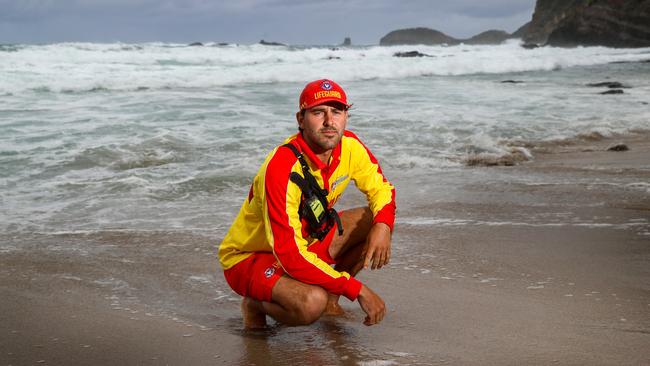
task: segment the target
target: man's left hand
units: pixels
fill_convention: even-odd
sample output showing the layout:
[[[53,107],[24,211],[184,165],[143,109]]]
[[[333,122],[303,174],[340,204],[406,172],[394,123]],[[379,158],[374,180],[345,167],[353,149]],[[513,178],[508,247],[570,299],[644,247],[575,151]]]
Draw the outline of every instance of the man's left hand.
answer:
[[[383,223],[374,223],[367,237],[366,250],[364,254],[364,268],[368,268],[370,264],[372,269],[378,269],[389,263],[391,252],[391,232],[389,226]]]

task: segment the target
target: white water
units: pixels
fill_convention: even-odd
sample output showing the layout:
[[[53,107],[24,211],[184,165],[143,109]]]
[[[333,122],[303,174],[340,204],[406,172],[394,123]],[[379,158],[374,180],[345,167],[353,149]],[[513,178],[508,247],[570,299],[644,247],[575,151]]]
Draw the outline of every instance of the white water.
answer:
[[[294,116],[299,92],[307,81],[328,76],[343,84],[353,104],[349,126],[375,153],[390,179],[406,180],[415,175],[443,174],[462,167],[468,153],[507,154],[506,143],[566,138],[595,131],[605,134],[650,128],[650,63],[636,62],[650,59],[650,49],[611,49],[599,47],[567,49],[547,48],[524,50],[515,41],[499,46],[409,47],[360,47],[333,49],[321,47],[271,47],[259,45],[239,45],[195,47],[165,44],[69,44],[0,46],[0,227],[4,230],[37,230],[51,232],[137,229],[142,230],[225,230],[246,193],[252,176],[269,150],[297,131]],[[585,86],[599,81],[619,81],[631,87],[623,95],[599,96],[604,89]],[[395,52],[416,50],[433,57],[393,58]],[[516,80],[522,83],[500,83],[505,80]]]
[[[476,46],[464,45],[451,47],[431,46],[358,47],[333,49],[322,47],[305,48],[240,45],[193,47],[170,44],[87,44],[75,43],[38,46],[15,46],[16,52],[2,52],[0,94],[25,92],[31,90],[47,90],[59,92],[80,92],[99,89],[124,90],[175,88],[211,88],[219,86],[239,86],[249,83],[255,84],[289,82],[298,83],[324,76],[343,82],[380,79],[399,79],[422,76],[445,76],[479,74],[496,74],[554,70],[577,66],[599,65],[614,62],[644,60],[650,58],[650,49],[621,50],[598,47],[567,49],[549,47],[527,50],[519,47],[517,39],[500,46]],[[393,53],[415,50],[433,57],[405,59],[393,57]]]

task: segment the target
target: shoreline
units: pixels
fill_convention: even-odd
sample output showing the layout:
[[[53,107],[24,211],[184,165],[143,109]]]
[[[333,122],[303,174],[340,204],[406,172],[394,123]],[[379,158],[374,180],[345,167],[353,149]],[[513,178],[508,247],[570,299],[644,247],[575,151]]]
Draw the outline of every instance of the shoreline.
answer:
[[[427,197],[406,196],[409,206],[400,206],[392,263],[380,271],[364,271],[358,276],[384,298],[390,311],[380,326],[364,327],[359,305],[343,301],[348,317],[322,319],[311,326],[292,328],[274,325],[266,332],[247,332],[242,329],[238,297],[229,290],[218,268],[215,249],[220,238],[181,233],[149,232],[105,232],[89,234],[42,235],[1,234],[2,242],[16,249],[0,251],[0,364],[218,364],[259,365],[282,364],[403,365],[490,365],[549,364],[632,365],[650,363],[650,245],[650,187],[639,183],[650,182],[650,134],[642,133],[567,144],[556,143],[537,147],[533,160],[512,167],[464,168],[452,178],[465,183],[457,187],[436,186]],[[622,152],[603,151],[615,141],[626,143],[631,150]]]

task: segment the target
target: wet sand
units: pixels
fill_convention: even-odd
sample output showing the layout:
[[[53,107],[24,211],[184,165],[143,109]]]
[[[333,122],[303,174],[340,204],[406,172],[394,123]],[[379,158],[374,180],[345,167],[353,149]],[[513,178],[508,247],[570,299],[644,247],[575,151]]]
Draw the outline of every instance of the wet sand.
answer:
[[[308,327],[292,328],[274,325],[262,333],[242,330],[238,297],[229,290],[217,267],[215,255],[220,233],[112,232],[49,235],[4,233],[0,237],[0,365],[148,364],[193,365],[217,364],[234,365],[446,365],[637,365],[650,363],[650,143],[647,133],[616,137],[578,140],[533,145],[534,160],[512,167],[466,168],[428,181],[418,177],[394,184],[408,193],[399,196],[398,226],[394,236],[394,257],[388,268],[360,274],[360,278],[385,298],[390,313],[380,326],[363,327],[363,315],[356,303],[342,302],[348,317],[325,318]],[[631,150],[623,152],[604,151],[615,142],[625,142]],[[423,182],[432,186],[418,191]]]

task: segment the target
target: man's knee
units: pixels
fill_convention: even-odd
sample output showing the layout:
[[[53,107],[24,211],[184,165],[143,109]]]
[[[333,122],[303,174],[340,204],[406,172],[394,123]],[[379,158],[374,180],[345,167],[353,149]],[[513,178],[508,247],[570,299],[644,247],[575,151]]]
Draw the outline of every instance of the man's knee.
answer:
[[[371,209],[367,206],[362,206],[364,207],[359,207],[344,211],[343,212],[351,215],[356,224],[363,223],[367,223],[365,224],[371,223],[373,219],[373,215]]]
[[[326,307],[328,296],[327,291],[314,285],[313,288],[303,294],[301,301],[296,311],[297,322],[301,325],[307,325],[313,323],[321,317]]]

